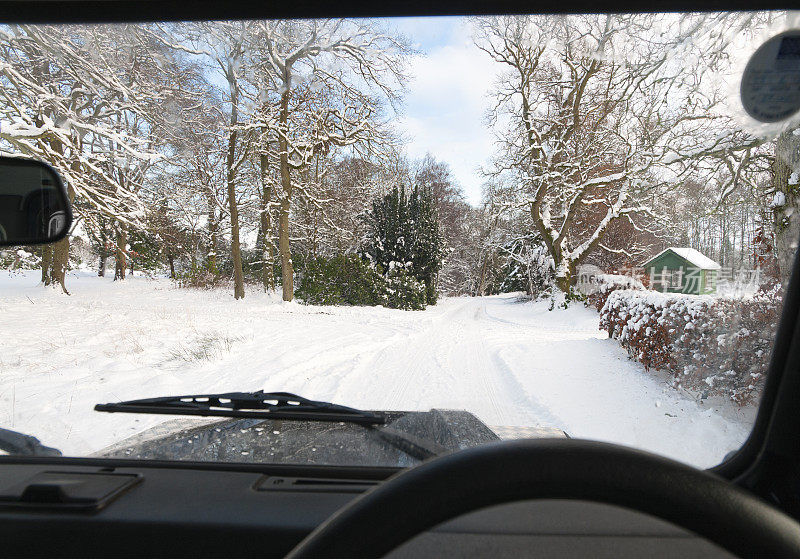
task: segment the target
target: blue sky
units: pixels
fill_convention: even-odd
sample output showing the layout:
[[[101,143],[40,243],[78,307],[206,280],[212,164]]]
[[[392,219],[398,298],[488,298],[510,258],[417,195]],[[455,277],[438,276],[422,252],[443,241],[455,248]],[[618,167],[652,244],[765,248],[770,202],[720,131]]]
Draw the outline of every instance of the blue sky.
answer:
[[[407,150],[411,158],[423,157],[428,152],[449,164],[455,178],[462,187],[469,202],[476,205],[480,202],[482,178],[478,169],[492,154],[493,138],[484,117],[488,102],[487,94],[492,85],[496,68],[493,62],[474,46],[468,21],[458,17],[429,17],[425,18],[393,18],[389,24],[408,37],[421,55],[413,57],[410,66],[412,76],[399,125],[410,141]]]
[[[413,159],[422,157],[427,153],[449,164],[453,175],[471,204],[478,205],[481,199],[481,186],[484,181],[478,167],[486,164],[493,151],[493,136],[485,120],[485,112],[488,106],[488,93],[498,66],[473,44],[469,21],[463,17],[418,17],[413,18],[387,18],[387,24],[408,38],[412,47],[420,53],[410,59],[410,72],[411,78],[397,125],[409,142],[406,148],[407,155]],[[215,72],[210,78],[223,89],[227,86]]]

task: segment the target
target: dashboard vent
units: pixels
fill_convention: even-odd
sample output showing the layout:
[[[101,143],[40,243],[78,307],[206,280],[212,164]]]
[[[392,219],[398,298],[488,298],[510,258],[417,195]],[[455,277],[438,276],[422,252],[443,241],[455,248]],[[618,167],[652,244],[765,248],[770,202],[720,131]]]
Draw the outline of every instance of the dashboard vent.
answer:
[[[326,478],[292,477],[279,476],[264,476],[255,484],[254,489],[258,491],[328,492],[345,493],[361,493],[379,484],[381,481],[373,480]]]

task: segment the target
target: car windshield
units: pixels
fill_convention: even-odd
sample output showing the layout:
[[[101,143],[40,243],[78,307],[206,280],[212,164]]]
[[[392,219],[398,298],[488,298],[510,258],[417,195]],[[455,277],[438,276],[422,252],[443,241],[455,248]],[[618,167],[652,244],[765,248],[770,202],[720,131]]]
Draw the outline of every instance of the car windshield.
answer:
[[[545,437],[585,438],[633,446],[703,467],[715,466],[744,443],[755,421],[800,230],[800,121],[798,113],[800,18],[790,12],[576,15],[188,22],[86,25],[0,25],[0,151],[46,161],[63,176],[75,217],[68,237],[52,245],[0,249],[0,453],[180,460],[406,466],[442,453],[502,439]],[[20,205],[13,195],[0,195],[0,238]]]

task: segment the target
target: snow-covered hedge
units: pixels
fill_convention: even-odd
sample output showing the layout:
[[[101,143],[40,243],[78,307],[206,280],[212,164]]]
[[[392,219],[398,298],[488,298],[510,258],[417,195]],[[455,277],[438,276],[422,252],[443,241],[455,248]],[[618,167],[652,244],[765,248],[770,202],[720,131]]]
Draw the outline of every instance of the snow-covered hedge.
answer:
[[[617,290],[610,293],[600,312],[600,328],[606,330],[626,348],[630,356],[649,368],[668,370],[673,376],[675,385],[710,394],[724,395],[743,405],[757,398],[763,385],[781,307],[782,294],[777,286],[746,298],[721,298],[631,290]]]
[[[637,279],[633,277],[625,275],[609,274],[598,274],[592,277],[592,285],[594,289],[588,294],[586,302],[588,306],[592,306],[599,311],[602,309],[611,293],[618,290],[644,290],[643,284]]]

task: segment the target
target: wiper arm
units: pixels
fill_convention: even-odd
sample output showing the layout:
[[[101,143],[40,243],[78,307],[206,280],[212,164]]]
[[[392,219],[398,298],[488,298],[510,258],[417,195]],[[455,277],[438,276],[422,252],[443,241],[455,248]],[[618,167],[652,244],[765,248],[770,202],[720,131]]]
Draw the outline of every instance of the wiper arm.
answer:
[[[4,451],[12,455],[47,456],[62,456],[61,451],[44,445],[35,437],[21,433],[5,429],[0,428],[0,450]]]
[[[309,400],[291,393],[258,391],[247,393],[243,392],[203,395],[187,395],[142,399],[113,403],[96,405],[94,411],[192,416],[210,416],[244,418],[296,420],[357,423],[365,425],[386,424],[385,415],[360,410],[327,402]]]
[[[385,414],[369,412],[326,402],[309,400],[291,393],[258,391],[250,393],[237,392],[220,394],[176,396],[142,399],[106,404],[97,404],[94,409],[98,411],[110,412],[197,416],[217,416],[221,417],[339,422],[360,424],[368,428],[392,446],[419,460],[423,460],[448,452],[440,445],[426,441],[389,427],[374,427],[388,423]]]
[[[420,461],[445,454],[449,451],[444,447],[433,441],[425,441],[415,436],[390,427],[370,427],[366,427],[376,434],[383,440],[395,448]]]

